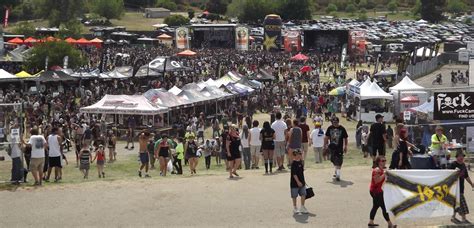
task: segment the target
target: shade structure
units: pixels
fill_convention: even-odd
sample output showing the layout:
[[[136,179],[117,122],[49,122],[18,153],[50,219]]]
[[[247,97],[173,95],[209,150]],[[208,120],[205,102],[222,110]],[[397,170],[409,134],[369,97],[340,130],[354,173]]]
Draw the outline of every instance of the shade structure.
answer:
[[[51,42],[60,41],[61,39],[50,36],[42,40],[45,42]]]
[[[432,113],[434,110],[434,98],[432,95],[428,101],[416,107],[415,107],[408,109],[410,110],[418,112],[427,113]]]
[[[372,82],[369,86],[361,86],[360,89],[360,98],[361,100],[376,99],[380,99],[393,100],[393,95],[389,94],[384,91],[378,86],[376,82]]]
[[[329,95],[334,96],[340,96],[345,94],[345,87],[339,87],[335,88],[329,92]]]
[[[19,78],[14,75],[2,69],[0,69],[0,81],[10,81],[14,80],[13,81],[18,79]]]
[[[25,71],[22,71],[14,75],[20,78],[31,77],[32,77],[32,75]]]
[[[392,87],[390,87],[390,90],[410,90],[423,89],[425,88],[421,86],[412,81],[408,76],[405,76],[398,84]]]
[[[24,42],[25,43],[36,43],[39,41],[37,39],[30,37],[29,37],[25,39]]]
[[[76,44],[81,45],[88,45],[92,43],[88,40],[84,38],[81,38],[77,40],[76,43]]]
[[[179,56],[187,56],[187,57],[191,56],[195,56],[197,53],[190,50],[187,50],[180,52],[176,55]]]
[[[80,112],[85,113],[115,114],[143,115],[154,115],[164,113],[170,110],[165,107],[161,107],[155,104],[152,104],[145,96],[141,95],[105,95],[101,100],[94,104],[80,109]]]
[[[159,39],[172,39],[172,36],[170,36],[166,34],[162,34],[157,37]]]
[[[312,71],[312,68],[309,66],[304,66],[300,68],[300,72],[304,73]]]
[[[305,61],[309,59],[310,58],[305,55],[300,53],[296,55],[292,57],[291,56],[291,60],[296,61]]]
[[[64,40],[68,43],[69,43],[73,44],[77,42],[74,38],[69,37]]]
[[[419,103],[419,98],[415,96],[409,96],[405,97],[401,99],[400,100],[401,103]]]
[[[156,28],[161,28],[168,27],[168,24],[165,24],[160,23],[152,25],[152,26]]]
[[[90,43],[96,47],[99,48],[103,47],[102,46],[103,41],[102,40],[98,38],[93,38],[95,39],[90,40]]]
[[[394,70],[383,70],[373,75],[378,77],[380,76],[381,77],[385,77],[395,75],[397,75],[397,72]]]
[[[14,38],[8,41],[9,43],[18,44],[23,44],[24,42],[21,38],[15,37],[17,38]]]

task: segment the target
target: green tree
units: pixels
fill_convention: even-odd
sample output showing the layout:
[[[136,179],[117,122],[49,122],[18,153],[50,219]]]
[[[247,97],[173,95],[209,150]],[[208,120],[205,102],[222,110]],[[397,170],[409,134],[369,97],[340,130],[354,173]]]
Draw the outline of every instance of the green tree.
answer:
[[[226,13],[227,8],[229,4],[228,0],[209,0],[206,5],[206,9],[210,12],[212,13],[221,14],[221,15]]]
[[[20,22],[13,30],[14,33],[16,34],[20,34],[25,36],[26,37],[33,36],[35,33],[35,28],[31,23],[25,22]]]
[[[172,15],[167,17],[164,19],[164,23],[169,25],[170,26],[179,26],[184,25],[188,23],[189,23],[189,19],[181,15],[177,14],[176,15]]]
[[[312,1],[310,0],[300,0],[296,1],[292,0],[281,0],[278,7],[278,11],[283,20],[300,20],[311,19],[312,17],[312,12],[313,8]]]
[[[421,2],[420,0],[416,0],[415,4],[412,9],[411,11],[414,16],[419,16],[421,13]]]
[[[398,11],[398,5],[396,1],[394,0],[393,0],[389,2],[387,6],[387,8],[391,13],[395,13],[393,12]]]
[[[31,51],[26,58],[26,60],[24,63],[25,68],[30,71],[35,71],[39,69],[43,69],[44,67],[46,57],[48,57],[48,65],[50,66],[57,65],[62,66],[64,57],[68,55],[68,67],[73,68],[80,67],[86,63],[85,59],[82,56],[80,51],[76,49],[71,45],[63,41],[57,42],[47,42],[38,44],[33,47]]]
[[[226,15],[227,15],[230,17],[238,17],[242,12],[243,6],[244,8],[245,0],[232,0],[232,1],[228,6],[226,11]]]
[[[190,19],[194,18],[195,14],[195,12],[192,8],[188,10],[188,18]]]
[[[358,18],[358,19],[362,21],[366,21],[368,19],[367,14],[367,12],[365,8],[363,8],[359,11]]]
[[[448,0],[446,9],[449,13],[458,14],[463,13],[461,12],[465,12],[470,9],[469,8],[463,1],[459,0]]]
[[[162,7],[168,9],[172,11],[176,11],[177,9],[177,4],[174,2],[170,0],[158,0],[157,4],[155,5],[158,7]]]
[[[124,12],[124,4],[123,0],[95,0],[93,1],[92,2],[92,12],[105,18],[108,20],[113,19],[119,19],[122,15]]]
[[[439,21],[443,20],[443,8],[445,4],[445,0],[421,0],[421,11],[420,11],[422,19],[423,19],[432,23],[438,23]]]
[[[85,0],[34,0],[34,4],[37,8],[36,7],[36,12],[39,16],[48,20],[50,26],[59,27],[63,23],[70,22],[68,21],[74,20],[78,17],[84,14],[86,9],[85,4]]]
[[[327,14],[328,13],[329,13],[337,11],[338,9],[336,5],[332,3],[330,3],[326,8],[325,10]]]
[[[142,7],[151,7],[155,6],[156,2],[156,0],[124,0],[124,4],[129,7],[137,8]]]
[[[17,21],[23,20],[27,20],[36,19],[35,8],[35,6],[33,5],[31,0],[25,0],[20,4],[16,6],[13,7],[10,14],[10,20],[19,20]]]
[[[82,36],[82,32],[83,26],[80,22],[76,20],[73,20],[63,24],[59,27],[59,31],[58,36],[62,38],[72,37],[75,38],[79,38]]]
[[[274,1],[270,0],[244,0],[242,6],[241,11],[238,16],[239,21],[244,22],[256,22],[263,21],[266,15],[271,14],[276,12],[277,8]]]
[[[345,9],[346,12],[352,14],[350,15],[354,15],[354,13],[355,13],[357,9],[355,5],[352,3],[351,3],[347,5]]]
[[[360,0],[358,4],[358,6],[360,9],[365,8],[367,8],[368,4],[368,1],[366,0]]]

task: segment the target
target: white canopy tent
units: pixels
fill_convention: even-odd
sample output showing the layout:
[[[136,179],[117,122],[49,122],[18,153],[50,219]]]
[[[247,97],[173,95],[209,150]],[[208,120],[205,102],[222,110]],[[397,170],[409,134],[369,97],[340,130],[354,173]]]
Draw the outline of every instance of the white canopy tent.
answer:
[[[142,95],[105,95],[102,99],[93,105],[81,108],[80,112],[84,113],[107,114],[114,114],[137,115],[155,115],[165,113],[169,111],[169,109],[165,107],[161,107],[153,104],[149,102],[149,100]]]
[[[7,80],[18,79],[18,77],[2,69],[0,69],[0,80]]]
[[[434,109],[434,98],[432,95],[429,100],[422,104],[416,107],[411,108],[408,110],[414,110],[412,111],[420,112],[428,114],[429,113],[433,113]]]
[[[386,103],[382,100],[393,100],[393,95],[389,94],[379,87],[376,81],[370,83],[370,79],[368,79],[363,83],[361,84],[358,91],[354,95],[360,100],[360,104],[357,111],[357,115],[359,119],[365,122],[375,122],[375,114],[381,114],[385,116],[391,116],[392,114],[390,111],[386,110]]]
[[[423,90],[425,89],[425,88],[419,85],[414,82],[407,76],[405,76],[398,84],[390,88],[391,93],[394,95],[394,99],[396,100],[400,100],[404,98],[409,96],[413,96],[418,98],[420,102],[424,102],[427,100],[428,96],[427,92]],[[401,105],[400,102],[395,102],[395,109],[397,113],[401,113],[411,106],[415,104],[414,103],[410,104]]]
[[[360,90],[360,98],[361,100],[376,99],[380,99],[393,100],[393,95],[390,94],[382,90],[377,84],[378,83],[372,82],[371,85],[366,88]]]
[[[405,76],[398,84],[392,87],[390,87],[390,91],[397,90],[410,90],[423,89],[425,88],[421,86],[412,81],[408,76]]]

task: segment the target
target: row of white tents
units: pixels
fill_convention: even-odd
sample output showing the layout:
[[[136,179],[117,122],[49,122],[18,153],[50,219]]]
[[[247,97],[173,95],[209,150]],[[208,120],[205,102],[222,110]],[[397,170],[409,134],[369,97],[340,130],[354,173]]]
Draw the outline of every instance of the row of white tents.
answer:
[[[175,86],[168,90],[162,89],[152,89],[141,95],[105,95],[101,100],[94,104],[80,109],[81,113],[108,114],[152,115],[162,114],[180,108],[212,103],[250,94],[263,85],[256,81],[248,80],[241,75],[235,72],[230,72],[218,80],[207,79],[209,80],[198,83],[189,83],[180,88]]]

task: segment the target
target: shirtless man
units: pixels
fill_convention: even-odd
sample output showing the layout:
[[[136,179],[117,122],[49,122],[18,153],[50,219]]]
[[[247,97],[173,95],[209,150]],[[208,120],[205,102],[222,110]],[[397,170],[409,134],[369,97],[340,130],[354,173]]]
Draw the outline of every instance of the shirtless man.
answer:
[[[149,167],[149,153],[147,149],[147,145],[151,134],[146,130],[142,132],[141,132],[139,136],[139,155],[141,163],[140,169],[139,169],[138,173],[139,177],[142,177],[142,171],[144,167],[145,169],[145,178],[146,178],[150,177],[148,173]]]

